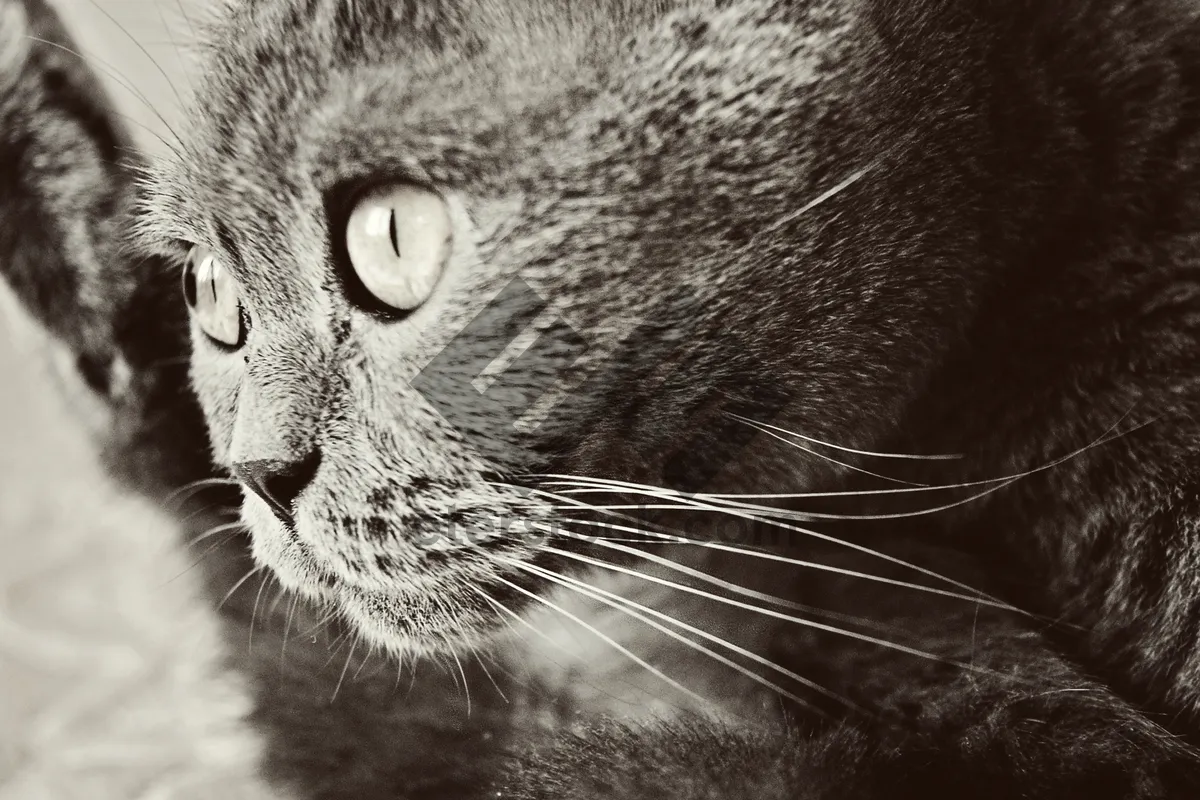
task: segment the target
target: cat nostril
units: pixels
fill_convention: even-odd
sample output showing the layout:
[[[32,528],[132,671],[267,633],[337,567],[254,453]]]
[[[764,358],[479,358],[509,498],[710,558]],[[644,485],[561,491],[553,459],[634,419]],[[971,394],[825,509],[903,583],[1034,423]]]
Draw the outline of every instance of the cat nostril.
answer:
[[[290,527],[294,525],[293,516],[293,505],[296,499],[312,480],[316,473],[320,462],[319,454],[315,451],[307,457],[296,460],[269,459],[248,461],[235,463],[232,468],[233,473],[252,491],[267,503],[279,519]]]

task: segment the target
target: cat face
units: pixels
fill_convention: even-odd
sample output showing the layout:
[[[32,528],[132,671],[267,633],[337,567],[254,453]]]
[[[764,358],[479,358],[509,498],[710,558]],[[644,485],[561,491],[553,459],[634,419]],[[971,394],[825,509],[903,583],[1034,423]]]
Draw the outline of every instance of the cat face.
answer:
[[[451,647],[505,621],[494,602],[519,605],[541,586],[521,564],[558,562],[589,547],[561,520],[576,508],[544,491],[538,475],[578,474],[693,490],[733,487],[805,489],[822,476],[794,448],[746,438],[746,419],[786,426],[847,446],[867,446],[896,418],[971,296],[946,239],[911,234],[932,203],[913,175],[935,184],[936,169],[873,133],[871,76],[847,72],[851,49],[871,46],[871,33],[838,3],[692,4],[682,10],[615,0],[556,3],[247,2],[214,30],[181,149],[147,185],[149,238],[181,263],[193,320],[192,380],[210,427],[214,458],[241,479],[256,556],[292,588],[334,603],[376,641],[390,647]]]

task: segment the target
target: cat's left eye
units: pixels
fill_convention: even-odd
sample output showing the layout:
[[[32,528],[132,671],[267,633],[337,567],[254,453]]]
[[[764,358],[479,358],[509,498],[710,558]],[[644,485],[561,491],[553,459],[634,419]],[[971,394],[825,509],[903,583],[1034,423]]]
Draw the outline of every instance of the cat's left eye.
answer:
[[[412,311],[428,299],[440,278],[451,248],[451,219],[444,199],[435,192],[413,185],[387,185],[368,193],[358,200],[347,221],[345,236],[346,251],[358,281],[379,302],[398,311]]]
[[[229,347],[239,347],[243,338],[243,318],[237,283],[213,252],[199,245],[194,245],[187,258],[184,273],[184,294],[195,320],[203,332],[216,342]]]

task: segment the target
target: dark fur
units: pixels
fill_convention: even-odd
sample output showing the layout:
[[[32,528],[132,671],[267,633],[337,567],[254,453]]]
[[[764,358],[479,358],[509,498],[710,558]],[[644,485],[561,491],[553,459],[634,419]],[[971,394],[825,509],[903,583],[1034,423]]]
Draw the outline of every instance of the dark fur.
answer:
[[[396,17],[372,18],[373,5],[249,2],[232,24],[216,30],[213,68],[187,158],[150,198],[177,235],[234,196],[244,213],[217,236],[248,284],[269,279],[280,308],[297,301],[290,273],[263,254],[287,253],[301,237],[278,212],[277,196],[330,199],[343,184],[400,166],[389,124],[405,109],[404,146],[432,181],[493,199],[522,188],[540,203],[487,251],[493,262],[533,268],[544,294],[574,299],[572,323],[589,341],[610,311],[650,312],[654,325],[588,390],[574,392],[533,448],[496,444],[495,464],[660,482],[681,439],[689,458],[676,482],[735,492],[874,486],[871,481],[759,441],[732,475],[711,472],[726,434],[681,411],[717,391],[749,417],[770,407],[777,424],[856,449],[964,453],[962,461],[886,466],[896,477],[941,484],[1023,473],[1075,455],[971,502],[932,515],[838,524],[830,532],[954,576],[1041,616],[1032,617],[850,578],[803,573],[789,579],[792,598],[890,627],[885,637],[987,672],[921,659],[826,632],[779,624],[767,655],[879,714],[830,724],[787,709],[788,734],[686,718],[649,728],[608,721],[548,737],[528,703],[502,703],[477,668],[465,668],[475,701],[469,718],[454,675],[424,664],[409,691],[387,664],[330,658],[325,642],[294,635],[283,659],[286,608],[257,614],[253,649],[241,646],[258,606],[259,582],[234,586],[250,563],[244,543],[215,550],[206,567],[235,644],[231,658],[253,678],[270,775],[305,797],[777,797],[1184,798],[1200,796],[1200,133],[1200,8],[1185,0],[972,2],[716,3],[664,18],[656,4],[570,4],[590,46],[582,56],[552,46],[565,17],[534,3],[392,3]],[[117,133],[85,72],[54,49],[32,43],[19,63],[0,63],[0,264],[9,283],[45,325],[79,355],[81,368],[112,407],[114,469],[152,497],[210,473],[203,420],[179,370],[163,364],[185,352],[186,310],[175,292],[177,244],[158,238],[160,255],[136,260],[117,246],[131,174],[113,166]],[[300,166],[303,112],[330,92],[327,75],[393,59],[400,50],[413,81],[372,84],[371,102],[324,130],[337,154]],[[323,397],[296,400],[300,379],[327,367],[318,330],[297,369],[280,368],[280,350],[247,353],[248,375],[278,390],[287,437],[304,436],[327,409],[351,409],[336,385]],[[912,581],[913,573],[840,548],[777,540],[777,549],[835,566]],[[763,81],[748,108],[730,117],[695,115],[726,74]],[[0,10],[25,9],[37,35],[65,42],[63,31],[37,0],[0,0]],[[813,52],[800,46],[798,33],[848,20],[854,33]],[[870,166],[867,176],[800,218],[786,216],[855,170]],[[225,438],[218,391],[200,381],[219,461]],[[340,550],[350,568],[394,576],[393,566]],[[688,71],[655,60],[675,48],[698,55]],[[882,501],[832,510],[885,513],[914,508]],[[81,177],[67,191],[46,177],[47,163]],[[404,541],[381,537],[375,555],[403,553]],[[308,629],[318,612],[301,606],[291,631]],[[790,84],[812,57],[812,91]],[[495,42],[523,42],[528,49],[501,59]],[[760,60],[763,40],[779,46],[776,63]],[[513,244],[542,231],[547,243],[521,249]],[[654,370],[668,359],[677,365],[664,385]],[[531,79],[538,52],[554,67]],[[469,66],[441,69],[447,50]],[[207,495],[184,515],[220,502]],[[263,115],[290,123],[262,130]]]

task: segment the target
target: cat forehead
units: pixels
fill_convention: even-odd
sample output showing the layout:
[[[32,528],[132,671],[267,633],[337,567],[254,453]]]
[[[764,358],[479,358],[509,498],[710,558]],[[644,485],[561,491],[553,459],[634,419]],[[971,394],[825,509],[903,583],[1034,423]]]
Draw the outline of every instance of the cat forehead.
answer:
[[[328,184],[379,174],[414,177],[444,184],[469,183],[500,171],[530,145],[552,138],[552,130],[579,105],[589,71],[604,63],[604,49],[646,27],[670,3],[636,0],[321,0],[248,0],[231,4],[206,34],[198,84],[175,156],[156,165],[148,194],[152,212],[234,206],[248,213],[273,209],[307,183]]]
[[[671,0],[305,0],[252,0],[232,13],[215,31],[203,87],[194,105],[211,126],[197,126],[200,133],[220,136],[242,119],[265,129],[264,122],[293,123],[300,114],[325,112],[335,118],[322,120],[327,125],[341,121],[369,126],[371,111],[379,109],[393,116],[402,109],[405,128],[440,117],[444,135],[446,122],[463,118],[453,112],[472,109],[477,117],[521,106],[571,84],[581,69],[603,63],[608,50],[651,23]],[[288,138],[294,129],[274,130],[270,139]]]
[[[813,48],[811,32],[837,28],[846,14],[838,0],[796,5],[782,0],[674,4],[633,0],[420,0],[312,0],[306,3],[257,0],[238,7],[210,36],[209,57],[177,155],[159,164],[148,184],[150,238],[214,242],[214,231],[187,226],[214,214],[237,215],[229,227],[280,218],[280,210],[319,216],[324,193],[335,184],[409,178],[470,191],[537,190],[544,176],[537,156],[553,151],[557,165],[575,164],[589,187],[612,185],[596,173],[619,170],[618,160],[639,157],[638,153],[601,153],[593,146],[594,128],[642,130],[648,125],[672,136],[711,137],[697,121],[718,125],[727,107],[748,114],[747,83],[771,86],[771,95],[802,103],[810,94],[797,52]]]

